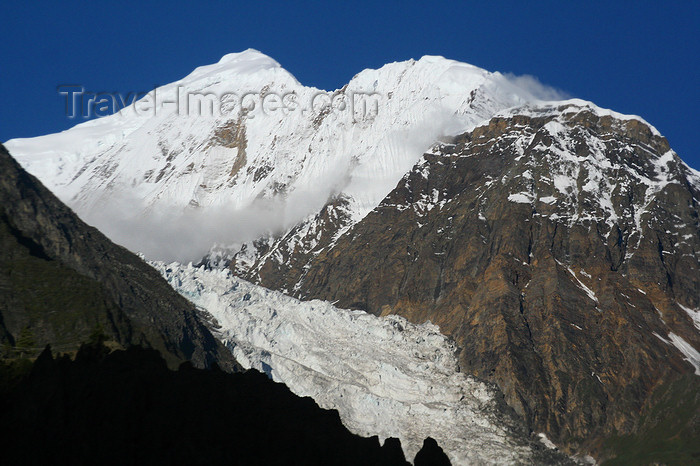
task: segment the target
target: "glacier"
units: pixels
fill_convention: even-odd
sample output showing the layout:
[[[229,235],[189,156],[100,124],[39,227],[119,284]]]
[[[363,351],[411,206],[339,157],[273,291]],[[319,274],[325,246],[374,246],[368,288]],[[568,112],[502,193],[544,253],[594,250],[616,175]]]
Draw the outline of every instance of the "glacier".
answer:
[[[227,270],[215,270],[176,263],[150,262],[172,286],[208,316],[211,327],[245,368],[254,368],[285,384],[297,395],[311,397],[323,408],[338,410],[342,421],[354,433],[365,436],[378,435],[382,441],[389,437],[399,438],[407,457],[412,460],[427,436],[435,438],[454,464],[511,464],[532,462],[533,449],[544,449],[518,429],[517,422],[498,401],[498,391],[490,385],[458,371],[455,344],[440,333],[438,327],[430,323],[415,325],[398,316],[376,317],[361,311],[340,309],[327,302],[317,300],[305,302],[242,280]]]

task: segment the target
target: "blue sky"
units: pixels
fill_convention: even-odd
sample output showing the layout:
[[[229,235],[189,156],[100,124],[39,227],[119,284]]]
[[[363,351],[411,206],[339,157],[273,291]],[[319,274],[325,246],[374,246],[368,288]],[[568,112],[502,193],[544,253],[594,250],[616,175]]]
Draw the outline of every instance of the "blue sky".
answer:
[[[250,1],[239,4],[232,2],[48,2],[37,1],[3,5],[4,20],[0,33],[0,84],[3,90],[3,104],[0,113],[0,140],[34,136],[62,130],[76,124],[65,117],[64,101],[55,88],[63,83],[83,84],[88,90],[118,92],[145,91],[183,77],[197,66],[216,62],[222,55],[253,47],[275,58],[302,83],[328,89],[342,87],[356,72],[390,62],[432,54],[460,60],[491,70],[538,76],[540,81],[607,108],[643,116],[668,138],[673,148],[694,168],[700,168],[700,154],[695,139],[698,129],[697,105],[700,101],[700,2],[679,2],[675,5],[639,1],[635,2],[293,2]]]

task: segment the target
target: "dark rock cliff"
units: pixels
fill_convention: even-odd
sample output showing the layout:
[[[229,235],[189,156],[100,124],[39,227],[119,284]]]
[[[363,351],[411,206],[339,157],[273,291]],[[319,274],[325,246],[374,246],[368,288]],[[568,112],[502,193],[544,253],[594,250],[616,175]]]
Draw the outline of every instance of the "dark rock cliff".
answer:
[[[185,360],[191,360],[196,365],[202,367],[215,363],[231,371],[237,366],[232,356],[206,327],[192,304],[172,290],[154,269],[134,254],[114,244],[98,231],[84,223],[37,180],[22,169],[0,144],[0,342],[8,348],[31,351],[50,343],[59,351],[74,351],[95,332],[102,332],[124,347],[136,344],[158,349],[172,367]]]
[[[497,383],[510,405],[527,420],[533,430],[546,432],[553,440],[571,450],[601,452],[601,439],[613,434],[630,434],[639,431],[640,414],[651,408],[652,394],[695,370],[672,339],[700,349],[700,334],[692,319],[692,310],[700,308],[700,228],[698,223],[700,178],[671,151],[666,140],[640,121],[599,114],[590,109],[569,105],[560,108],[528,109],[527,113],[501,117],[433,150],[409,173],[378,207],[331,246],[322,250],[300,273],[267,274],[260,266],[259,283],[270,288],[298,290],[297,296],[337,301],[338,306],[362,309],[378,315],[397,313],[415,322],[432,321],[460,344],[462,370]],[[698,377],[691,377],[689,392],[699,389]]]

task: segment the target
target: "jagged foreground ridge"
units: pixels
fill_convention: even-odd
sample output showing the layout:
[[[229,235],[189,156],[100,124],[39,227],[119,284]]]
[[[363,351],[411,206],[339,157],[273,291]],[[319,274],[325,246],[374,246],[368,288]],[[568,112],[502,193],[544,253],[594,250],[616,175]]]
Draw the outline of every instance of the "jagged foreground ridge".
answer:
[[[137,347],[112,352],[94,344],[81,347],[74,360],[67,357],[52,358],[49,350],[44,351],[33,365],[29,374],[8,388],[6,379],[0,382],[0,444],[4,464],[140,464],[237,465],[268,464],[408,466],[399,443],[395,438],[380,446],[377,438],[361,438],[350,433],[341,423],[337,412],[320,409],[311,399],[297,397],[281,384],[275,383],[258,371],[230,374],[217,369],[198,370],[185,363],[177,371],[169,370],[158,352]],[[422,455],[435,456],[440,450],[435,444],[420,451]],[[8,373],[0,360],[0,376]]]
[[[234,276],[227,270],[210,270],[189,265],[153,263],[156,268],[176,290],[212,316],[212,328],[245,368],[251,367],[265,372],[276,381],[283,382],[298,396],[310,396],[324,409],[337,409],[343,422],[353,433],[364,436],[377,435],[382,439],[399,437],[407,458],[413,458],[420,449],[426,437],[434,437],[454,464],[568,464],[570,460],[530,439],[528,432],[503,401],[499,391],[490,385],[459,372],[455,346],[432,324],[415,325],[398,316],[378,318],[364,312],[340,309],[324,301],[302,302],[278,292],[259,287]]]
[[[377,315],[399,314],[414,322],[433,321],[461,347],[460,364],[464,371],[494,382],[503,390],[507,400],[536,430],[546,432],[557,443],[573,449],[599,450],[601,439],[614,433],[629,434],[639,429],[640,412],[648,408],[652,393],[688,373],[700,375],[700,228],[698,223],[700,176],[680,160],[661,135],[642,121],[605,111],[580,100],[511,110],[446,144],[437,144],[371,213],[314,258],[299,274],[261,276],[260,283],[271,288],[297,289],[299,297],[332,300],[342,307],[360,308]]]

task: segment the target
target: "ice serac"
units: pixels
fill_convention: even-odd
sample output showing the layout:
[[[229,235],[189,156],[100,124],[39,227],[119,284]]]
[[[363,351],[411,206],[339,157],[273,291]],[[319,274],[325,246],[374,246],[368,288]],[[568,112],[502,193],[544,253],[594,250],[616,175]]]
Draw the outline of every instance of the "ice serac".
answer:
[[[303,221],[318,231],[313,218],[327,205],[342,205],[341,212],[330,214],[342,217],[326,235],[330,239],[371,211],[420,158],[423,152],[439,138],[472,127],[500,110],[537,99],[527,90],[516,86],[501,75],[440,57],[429,56],[363,71],[342,88],[330,93],[302,85],[274,60],[255,50],[223,56],[219,63],[198,68],[185,78],[157,89],[151,96],[110,116],[87,122],[61,133],[6,142],[19,161],[87,221],[95,225],[113,239],[148,256],[180,260],[199,259],[215,243],[221,243],[231,256],[246,242],[248,256],[255,249],[252,241],[264,236],[272,242],[290,234],[298,238],[297,247],[315,251],[318,242],[293,230]],[[295,93],[295,110],[272,110],[263,103],[265,95],[282,96]],[[202,96],[216,96],[223,112],[212,116]],[[267,257],[275,265],[292,243],[272,247],[280,252]],[[261,267],[261,254],[256,254],[250,267]],[[240,271],[246,264],[244,251],[237,262]],[[332,96],[337,104],[332,108],[323,106]]]
[[[566,457],[546,448],[529,436],[528,432],[502,400],[500,393],[492,386],[458,371],[455,345],[430,323],[414,325],[398,315],[379,318],[361,311],[344,310],[322,301],[302,302],[281,293],[257,286],[236,277],[227,269],[211,270],[190,265],[153,263],[175,289],[212,316],[212,328],[242,364],[265,372],[276,381],[282,382],[299,396],[311,396],[322,408],[337,409],[344,424],[353,432],[360,435],[378,435],[382,441],[390,436],[399,438],[408,458],[414,457],[427,437],[435,438],[454,464],[560,464],[569,462]]]
[[[573,450],[603,452],[602,439],[612,435],[633,435],[659,419],[653,412],[658,393],[673,392],[668,387],[698,370],[700,341],[696,312],[700,307],[700,176],[671,150],[666,139],[641,119],[616,114],[579,99],[510,109],[449,142],[435,145],[377,208],[314,258],[295,276],[286,275],[278,282],[261,282],[270,288],[294,288],[303,299],[324,299],[379,315],[399,314],[416,323],[430,320],[459,343],[461,369],[496,383],[503,391],[509,404],[555,443]],[[700,379],[691,377],[689,393],[700,393]],[[676,409],[681,401],[675,400],[663,409]]]

